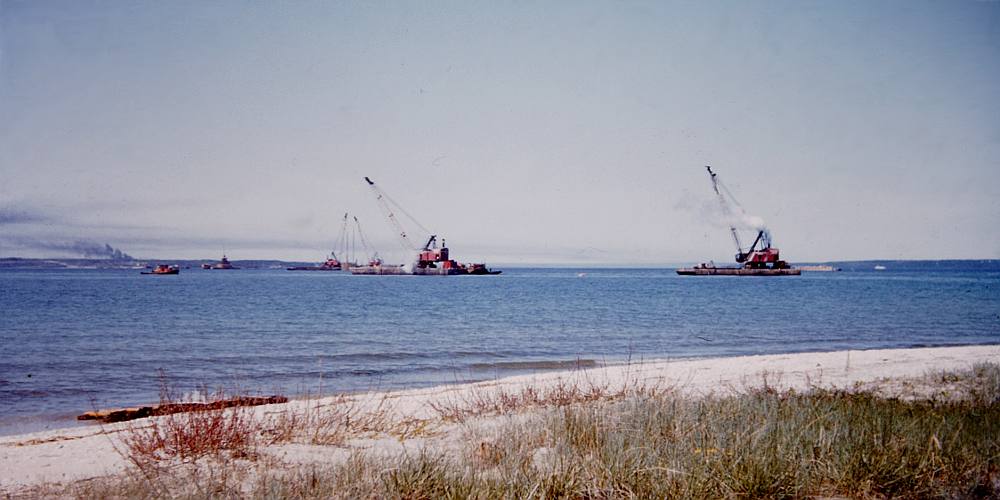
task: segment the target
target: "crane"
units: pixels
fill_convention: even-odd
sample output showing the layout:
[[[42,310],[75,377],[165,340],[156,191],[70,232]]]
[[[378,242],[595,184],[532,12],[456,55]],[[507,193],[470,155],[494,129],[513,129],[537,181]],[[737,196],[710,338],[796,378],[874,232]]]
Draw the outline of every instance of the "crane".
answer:
[[[441,248],[437,246],[437,235],[433,234],[380,189],[367,175],[365,180],[374,193],[381,210],[397,233],[397,238],[404,250],[417,252],[416,268],[420,270],[427,269],[437,269],[440,263],[444,269],[460,269],[459,264],[449,258],[449,251],[442,240]],[[404,215],[425,234],[429,235],[422,247],[416,245],[397,216],[396,211]]]
[[[713,172],[711,166],[706,166],[711,180],[713,189],[719,200],[723,210],[729,221],[729,228],[737,250],[735,258],[736,262],[742,264],[748,268],[770,268],[781,269],[788,268],[787,262],[780,260],[778,249],[771,246],[771,236],[766,227],[757,227],[757,236],[745,253],[739,237],[735,222],[736,216],[730,204],[736,207],[745,219],[749,216],[732,194],[718,178],[717,174]]]
[[[345,213],[342,219],[342,227],[337,239],[334,243],[333,249],[331,251],[331,259],[338,261],[346,256],[348,249],[348,238],[347,233],[348,213]],[[338,248],[340,251],[340,256],[338,257],[337,252]]]
[[[370,265],[379,265],[382,261],[376,249],[368,241],[363,232],[357,216],[354,217],[356,232],[368,259]]]
[[[412,216],[408,213],[397,203],[386,195],[367,175],[364,179],[375,195],[380,208],[387,219],[397,232],[397,237],[403,248],[408,251],[429,250],[436,239],[436,235],[430,234],[431,232]],[[430,235],[426,244],[422,247],[418,247],[409,236],[405,228],[399,220],[394,211],[397,210],[408,218],[413,223],[426,234]]]

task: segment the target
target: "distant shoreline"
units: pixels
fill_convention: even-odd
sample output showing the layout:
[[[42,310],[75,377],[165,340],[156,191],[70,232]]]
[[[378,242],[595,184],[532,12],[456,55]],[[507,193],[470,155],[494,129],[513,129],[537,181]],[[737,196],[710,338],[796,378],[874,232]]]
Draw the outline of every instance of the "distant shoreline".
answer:
[[[183,267],[198,268],[203,264],[212,264],[218,262],[218,258],[190,259],[152,258],[140,258],[118,261],[108,259],[82,258],[44,258],[0,257],[0,272],[6,269],[14,270],[51,269],[130,269],[155,265],[157,263],[169,263]],[[792,266],[829,266],[846,271],[871,270],[876,266],[884,266],[888,270],[913,270],[917,268],[940,271],[967,269],[971,267],[993,271],[1000,271],[1000,259],[868,259],[864,260],[830,261],[809,261],[791,262]],[[490,261],[491,265],[498,268],[519,269],[671,269],[699,264],[699,261],[652,263],[544,263]],[[231,263],[247,270],[282,270],[288,267],[314,265],[321,260],[311,261],[268,259],[232,259]],[[719,259],[718,264],[722,265],[725,261]]]

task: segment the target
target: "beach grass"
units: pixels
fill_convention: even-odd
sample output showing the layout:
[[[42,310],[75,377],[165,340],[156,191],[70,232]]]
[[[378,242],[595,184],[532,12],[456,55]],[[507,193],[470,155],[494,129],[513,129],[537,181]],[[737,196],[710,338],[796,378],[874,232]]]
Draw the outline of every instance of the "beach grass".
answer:
[[[67,496],[117,498],[193,497],[310,498],[781,498],[824,497],[881,498],[987,498],[1000,496],[1000,364],[980,364],[969,370],[929,374],[919,384],[924,390],[889,397],[882,388],[783,390],[766,383],[715,396],[681,397],[671,391],[637,387],[627,390],[603,391],[588,387],[525,388],[515,392],[480,395],[434,406],[440,421],[461,436],[451,445],[429,445],[387,457],[351,448],[344,460],[290,466],[264,454],[248,454],[240,447],[213,446],[214,451],[173,461],[173,465],[75,484],[56,492]],[[408,440],[378,402],[374,416],[365,417],[354,405],[329,412],[315,406],[299,417],[285,416],[280,422],[259,420],[247,427],[272,442],[294,442],[343,447],[354,429]],[[197,416],[190,416],[190,426],[201,425]]]

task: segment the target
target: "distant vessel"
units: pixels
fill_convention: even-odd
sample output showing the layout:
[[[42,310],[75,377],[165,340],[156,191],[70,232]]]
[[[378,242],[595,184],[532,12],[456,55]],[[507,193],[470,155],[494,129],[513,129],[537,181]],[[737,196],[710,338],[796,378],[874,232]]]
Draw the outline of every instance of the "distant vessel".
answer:
[[[841,271],[841,268],[828,265],[801,265],[797,267],[802,271],[819,272],[834,272]]]
[[[879,265],[875,265],[874,268],[874,270],[879,271],[883,271],[887,269],[885,266]]]
[[[426,234],[430,232],[403,209],[386,195],[381,190],[368,176],[365,180],[376,196],[376,200],[389,222],[395,229],[400,242],[404,248],[417,252],[417,256],[410,272],[393,273],[378,273],[382,274],[447,275],[496,275],[502,272],[489,269],[484,263],[473,263],[461,264],[450,258],[448,248],[443,237],[439,248],[437,244],[437,235],[431,234],[426,243],[418,249],[408,236],[407,232],[395,215],[394,206],[407,217]],[[358,272],[357,274],[374,274],[376,273]],[[399,266],[402,271],[406,266]]]
[[[341,271],[343,267],[341,263],[336,258],[332,252],[330,257],[323,263],[317,266],[297,266],[287,267],[286,269],[290,271]]]
[[[148,272],[144,271],[139,274],[145,275],[175,275],[179,274],[179,267],[177,266],[165,265],[161,264],[156,266],[152,271]]]
[[[225,254],[224,254],[219,262],[211,265],[207,264],[202,264],[202,269],[219,270],[235,270],[240,268],[232,265]]]
[[[315,266],[294,266],[285,268],[289,271],[340,271],[345,269],[349,269],[357,265],[352,259],[351,255],[355,254],[354,249],[355,242],[360,238],[364,245],[365,240],[358,221],[357,217],[354,217],[356,227],[353,231],[349,231],[348,224],[349,213],[345,213],[343,217],[342,229],[327,260],[323,263]],[[341,257],[346,257],[347,261],[341,261],[337,254],[339,248]]]
[[[374,258],[365,266],[353,266],[349,269],[351,273],[357,275],[409,275],[413,273],[405,269],[405,267],[401,265],[386,265],[378,258]]]
[[[713,276],[720,275],[743,276],[780,276],[801,275],[801,270],[790,267],[786,261],[780,259],[779,250],[771,246],[771,236],[766,228],[760,228],[755,240],[746,252],[743,251],[734,222],[730,224],[730,230],[737,249],[735,260],[743,267],[717,267],[712,263],[707,264],[703,263],[692,268],[681,268],[676,270],[677,274],[682,275]],[[725,196],[720,192],[717,174],[713,172],[710,166],[706,166],[712,182],[713,189],[718,197],[724,212],[728,215],[733,215]],[[729,191],[724,189],[733,204],[743,212],[742,208]]]

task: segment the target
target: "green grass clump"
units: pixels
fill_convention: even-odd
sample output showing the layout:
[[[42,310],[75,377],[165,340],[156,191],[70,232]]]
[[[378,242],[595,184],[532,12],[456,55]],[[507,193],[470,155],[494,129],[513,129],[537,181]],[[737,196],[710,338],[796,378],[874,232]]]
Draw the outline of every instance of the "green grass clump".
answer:
[[[555,456],[526,469],[517,458],[520,435],[512,432],[500,445],[512,449],[496,453],[513,457],[498,463],[501,477],[517,479],[499,491],[478,473],[451,474],[450,480],[470,491],[550,498],[715,497],[784,498],[823,495],[847,495],[855,497],[912,497],[998,495],[997,467],[1000,454],[1000,406],[996,403],[905,401],[880,399],[870,394],[815,390],[808,393],[761,391],[735,396],[694,401],[653,399],[633,399],[609,404],[576,406],[549,413],[537,433],[547,436],[543,446]]]

